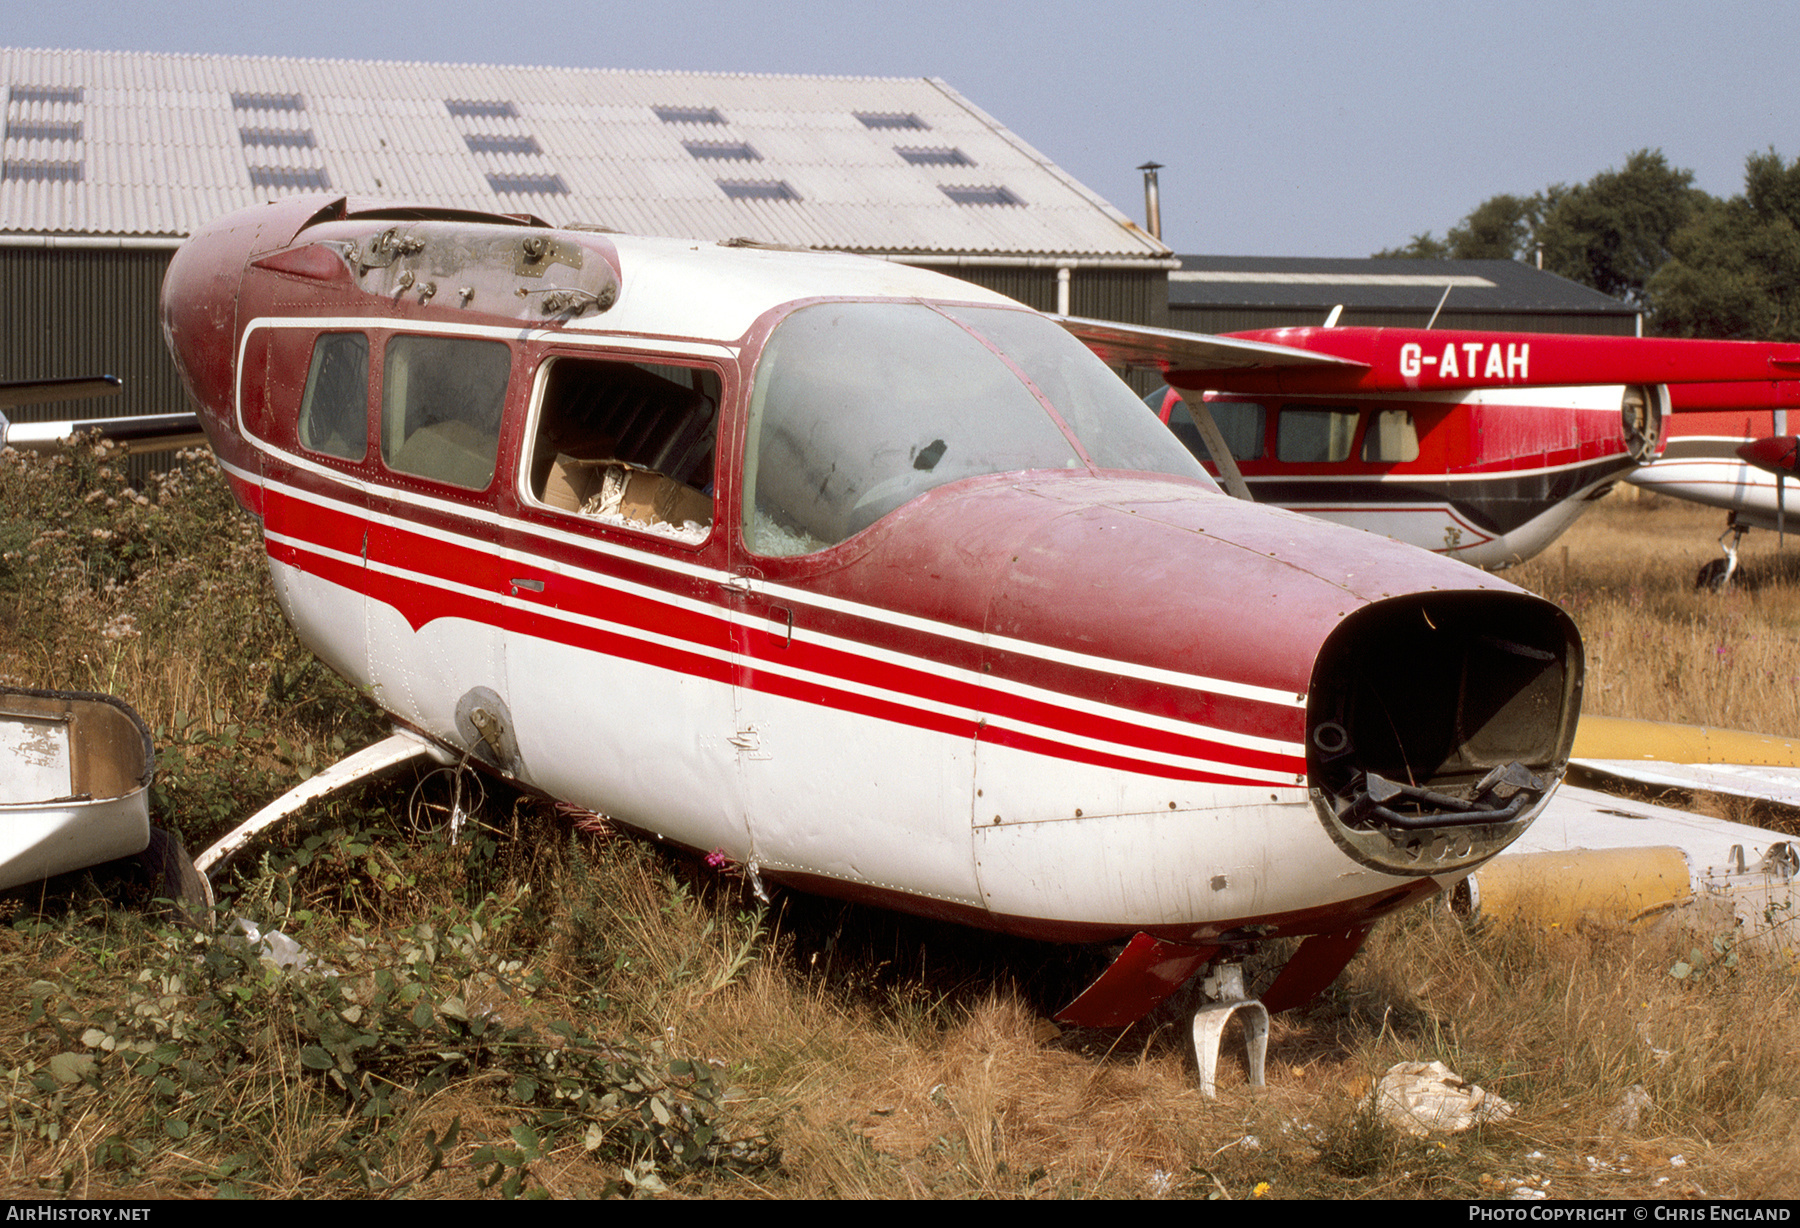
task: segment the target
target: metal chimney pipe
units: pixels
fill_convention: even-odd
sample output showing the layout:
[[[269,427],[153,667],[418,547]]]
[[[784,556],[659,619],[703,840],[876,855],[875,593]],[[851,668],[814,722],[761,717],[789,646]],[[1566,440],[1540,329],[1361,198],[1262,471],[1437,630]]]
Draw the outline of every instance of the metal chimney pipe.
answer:
[[[1160,241],[1161,236],[1160,204],[1157,172],[1163,165],[1150,161],[1137,168],[1144,173],[1144,182],[1146,221],[1146,228],[1152,237]]]

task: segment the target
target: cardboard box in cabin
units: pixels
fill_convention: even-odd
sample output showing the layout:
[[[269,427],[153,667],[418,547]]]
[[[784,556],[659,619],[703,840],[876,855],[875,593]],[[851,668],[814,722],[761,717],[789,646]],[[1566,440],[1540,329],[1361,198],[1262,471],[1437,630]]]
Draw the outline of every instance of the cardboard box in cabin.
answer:
[[[613,459],[580,460],[565,454],[557,455],[547,479],[543,499],[549,505],[568,512],[613,513],[633,522],[680,525],[691,521],[710,525],[713,506],[710,497],[663,475]],[[606,490],[609,471],[613,473],[615,486],[622,486],[616,505],[599,509],[591,506]]]

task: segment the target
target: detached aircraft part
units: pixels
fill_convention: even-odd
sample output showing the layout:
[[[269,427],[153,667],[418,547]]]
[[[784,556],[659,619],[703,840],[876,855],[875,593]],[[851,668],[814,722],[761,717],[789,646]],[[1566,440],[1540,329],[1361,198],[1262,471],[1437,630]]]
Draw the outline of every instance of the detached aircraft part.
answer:
[[[0,888],[15,886],[143,852],[150,843],[148,792],[155,771],[155,752],[149,729],[131,707],[113,696],[92,693],[0,688]]]
[[[1793,840],[1781,833],[1564,784],[1527,835],[1474,874],[1458,892],[1462,908],[1491,916],[1526,918],[1541,924],[1571,925],[1590,917],[1613,923],[1639,923],[1678,913],[1702,928],[1720,928],[1784,948],[1796,942],[1795,919],[1800,916],[1800,855]],[[1651,788],[1679,788],[1791,807],[1800,795],[1800,742],[1742,731],[1590,716],[1580,722],[1572,765],[1600,779]]]
[[[186,413],[61,420],[44,422],[11,422],[3,411],[29,405],[119,395],[123,383],[117,376],[108,376],[0,382],[0,446],[41,454],[60,451],[69,437],[96,432],[110,442],[125,445],[140,453],[200,446],[207,441],[196,414]]]
[[[413,735],[397,733],[349,756],[290,790],[238,826],[195,859],[195,866],[203,874],[208,874],[243,847],[252,837],[298,812],[310,803],[350,786],[392,770],[422,756],[435,756],[438,752]]]

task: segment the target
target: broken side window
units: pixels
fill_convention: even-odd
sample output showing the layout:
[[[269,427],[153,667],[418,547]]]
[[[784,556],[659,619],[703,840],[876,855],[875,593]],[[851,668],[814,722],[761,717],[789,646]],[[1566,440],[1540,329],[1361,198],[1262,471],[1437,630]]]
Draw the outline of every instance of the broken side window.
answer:
[[[309,450],[352,460],[361,460],[367,453],[369,366],[369,344],[365,333],[321,333],[314,345],[298,426],[299,442]]]
[[[495,470],[502,411],[510,367],[510,350],[504,342],[453,337],[396,336],[387,345],[383,373],[381,452],[388,469],[471,489],[484,489],[491,483]]]
[[[713,479],[721,380],[713,369],[557,357],[547,364],[530,455],[529,486],[531,497],[554,508],[687,541],[703,541],[713,520]]]

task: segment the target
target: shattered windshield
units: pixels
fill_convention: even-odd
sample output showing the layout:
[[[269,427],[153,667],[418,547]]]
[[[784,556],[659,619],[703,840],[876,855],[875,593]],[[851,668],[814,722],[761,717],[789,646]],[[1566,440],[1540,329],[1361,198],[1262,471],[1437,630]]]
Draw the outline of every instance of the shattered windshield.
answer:
[[[1144,414],[1135,394],[1065,330],[1035,313],[997,308],[958,308],[945,312],[917,302],[846,302],[814,305],[794,312],[777,327],[762,351],[752,395],[745,462],[745,545],[761,555],[802,555],[840,542],[928,490],[965,477],[1028,470],[1113,468],[1171,474],[1212,485],[1198,464],[1158,422]]]

